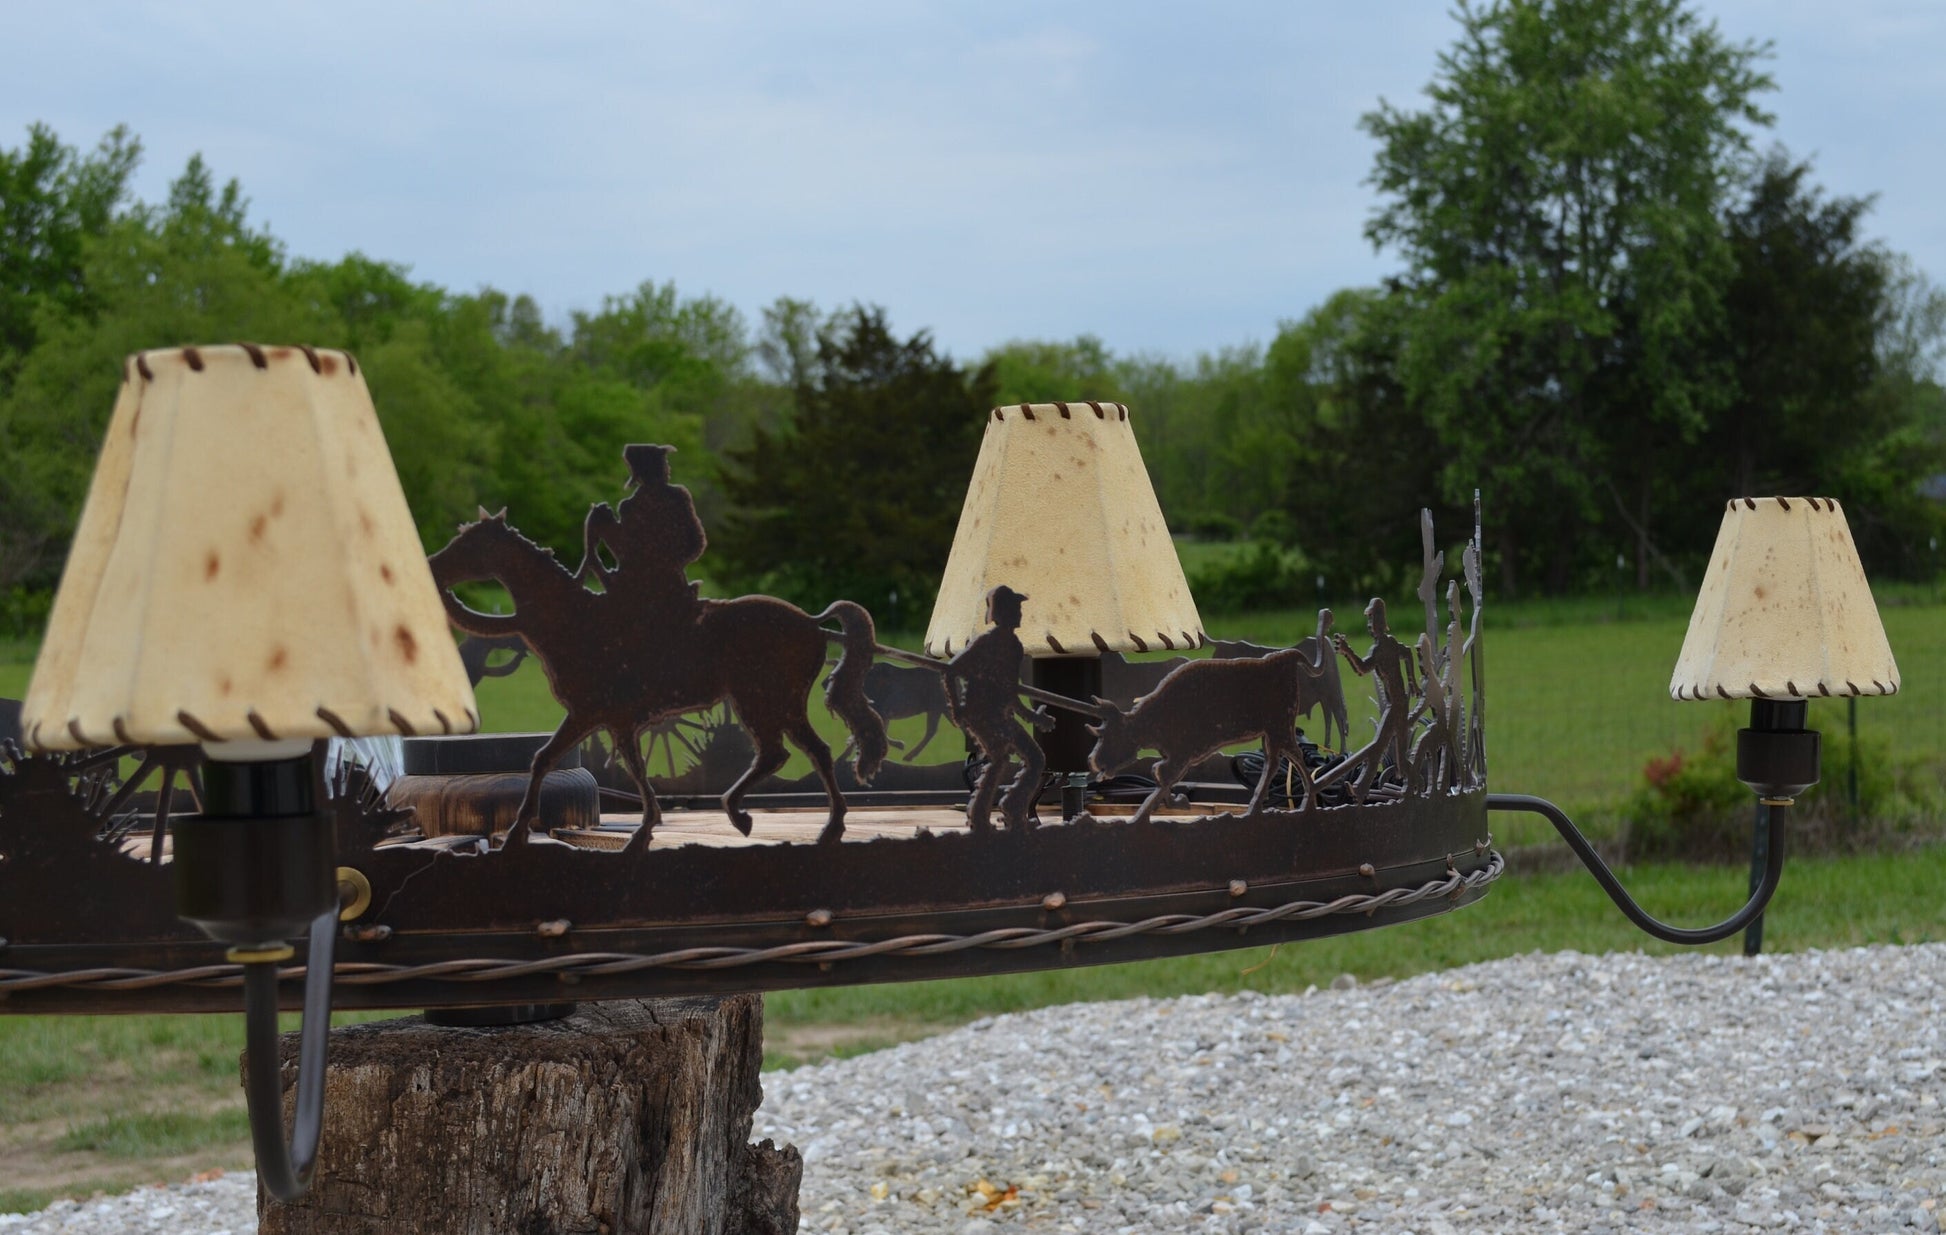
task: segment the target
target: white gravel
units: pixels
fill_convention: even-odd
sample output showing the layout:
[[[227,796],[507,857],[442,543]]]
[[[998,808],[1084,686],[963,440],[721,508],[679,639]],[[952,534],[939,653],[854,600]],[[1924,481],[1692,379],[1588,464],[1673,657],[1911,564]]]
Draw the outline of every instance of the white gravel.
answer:
[[[0,1215],[0,1230],[10,1235],[192,1235],[252,1235],[257,1231],[255,1179],[248,1171],[230,1173],[210,1181],[172,1186],[144,1188],[117,1196],[80,1201],[60,1201],[35,1214]]]
[[[929,1041],[769,1076],[754,1135],[798,1144],[806,1156],[802,1230],[866,1235],[1185,1231],[1343,1232],[1555,1231],[1946,1230],[1946,944],[1759,957],[1531,955],[1359,988],[1347,980],[1304,996],[1212,996],[1062,1007],[980,1021]],[[5,1233],[254,1231],[250,1180],[235,1175],[210,1183],[66,1205],[0,1222]]]

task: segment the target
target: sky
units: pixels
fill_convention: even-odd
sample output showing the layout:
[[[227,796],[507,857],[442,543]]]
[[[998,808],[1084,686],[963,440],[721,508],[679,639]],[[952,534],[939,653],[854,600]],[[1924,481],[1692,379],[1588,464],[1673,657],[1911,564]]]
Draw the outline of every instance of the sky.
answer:
[[[137,196],[157,201],[194,152],[244,187],[253,215],[300,257],[333,260],[355,249],[457,292],[491,286],[533,296],[555,323],[651,279],[726,299],[754,320],[778,296],[885,305],[897,330],[925,329],[962,360],[1009,339],[1098,336],[1115,352],[1180,358],[1268,338],[1340,287],[1372,283],[1399,265],[1361,236],[1377,199],[1366,184],[1375,148],[1357,122],[1382,99],[1413,108],[1458,29],[1444,1],[1229,3],[636,3],[30,4],[7,5],[8,52],[0,79],[0,147],[20,147],[35,120],[82,148],[123,122],[144,142]],[[1814,160],[1816,180],[1833,194],[1878,195],[1868,231],[1946,282],[1946,6],[1930,0],[1717,0],[1698,6],[1731,40],[1771,41],[1775,127],[1758,138]]]

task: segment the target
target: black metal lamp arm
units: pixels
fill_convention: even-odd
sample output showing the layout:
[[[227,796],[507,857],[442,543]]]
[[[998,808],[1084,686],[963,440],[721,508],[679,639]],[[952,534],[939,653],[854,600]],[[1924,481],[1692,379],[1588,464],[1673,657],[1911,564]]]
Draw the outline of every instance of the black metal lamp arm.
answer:
[[[1670,926],[1649,915],[1632,898],[1592,845],[1560,808],[1546,799],[1522,794],[1488,794],[1488,810],[1522,811],[1541,815],[1552,823],[1622,913],[1641,930],[1666,942],[1694,946],[1716,942],[1735,935],[1762,914],[1780,882],[1784,861],[1784,841],[1789,805],[1766,804],[1769,844],[1765,868],[1760,882],[1747,901],[1735,914],[1715,925],[1693,929]]]
[[[274,962],[254,962],[244,965],[246,1032],[245,1086],[252,1140],[260,1181],[273,1197],[287,1201],[302,1196],[309,1186],[320,1142],[335,943],[339,914],[335,905],[311,924],[306,967],[295,1116],[289,1143],[284,1140],[278,1018],[278,965]]]

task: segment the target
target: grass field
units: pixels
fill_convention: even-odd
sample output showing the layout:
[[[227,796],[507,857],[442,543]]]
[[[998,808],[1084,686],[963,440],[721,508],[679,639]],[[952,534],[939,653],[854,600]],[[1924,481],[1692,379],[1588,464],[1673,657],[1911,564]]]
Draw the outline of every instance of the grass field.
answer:
[[[1640,783],[1644,763],[1680,747],[1694,752],[1708,729],[1745,723],[1747,704],[1674,702],[1667,685],[1690,616],[1688,598],[1652,596],[1489,605],[1483,643],[1486,663],[1489,782],[1496,791],[1535,793],[1561,803],[1595,835],[1611,835],[1618,825],[1615,810]],[[1924,594],[1890,590],[1882,598],[1882,617],[1903,676],[1898,697],[1863,699],[1856,709],[1861,740],[1886,748],[1894,759],[1946,761],[1946,604]],[[483,682],[478,693],[485,724],[497,730],[552,729],[562,714],[532,660],[512,676]],[[1316,613],[1295,610],[1203,616],[1212,636],[1286,645],[1315,630]],[[1846,704],[1822,699],[1811,706],[1811,725],[1826,732],[1827,769],[1841,768],[1846,748]],[[1366,683],[1345,674],[1354,734],[1370,733],[1371,701]],[[1511,820],[1505,842],[1523,844],[1547,840],[1553,833],[1537,818]],[[925,760],[958,760],[962,747],[950,735],[926,748]],[[1362,622],[1350,606],[1340,606],[1340,626],[1362,647]],[[894,726],[894,736],[913,743],[924,730],[916,718]],[[813,709],[834,747],[844,740],[838,724]],[[910,649],[920,645],[917,633],[890,633],[884,641]],[[1401,625],[1419,612],[1416,600],[1391,606]],[[785,769],[794,776],[809,769],[801,756]]]
[[[1448,917],[1315,943],[1019,976],[780,993],[767,999],[771,1067],[877,1047],[994,1013],[1066,1002],[1203,991],[1301,991],[1347,972],[1367,981],[1540,949],[1671,951],[1635,932],[1579,872],[1504,878],[1483,903]],[[0,1016],[0,1212],[38,1207],[54,1197],[248,1165],[236,1066],[241,1017],[45,1018]],[[1667,682],[1689,613],[1686,597],[1625,597],[1489,607],[1486,642],[1489,779],[1496,790],[1540,793],[1562,802],[1599,833],[1612,823],[1609,811],[1638,784],[1644,761],[1680,745],[1693,749],[1706,729],[1741,715],[1733,705],[1679,704],[1668,699]],[[1892,854],[1792,861],[1767,923],[1766,946],[1773,950],[1946,940],[1946,845]],[[1859,730],[1901,758],[1940,764],[1946,745],[1946,610],[1936,593],[1882,592],[1881,610],[1905,683],[1900,697],[1860,702]],[[1629,871],[1628,882],[1651,912],[1686,924],[1716,919],[1740,901],[1741,873],[1732,870],[1649,865]],[[532,662],[514,676],[485,682],[478,695],[489,728],[551,729],[560,713]],[[1285,644],[1313,629],[1314,612],[1292,611],[1204,617],[1212,634]],[[24,693],[32,646],[0,643],[0,697]],[[1826,732],[1828,777],[1844,756],[1845,708],[1820,701],[1811,722]],[[1502,845],[1552,839],[1539,820],[1496,818]],[[957,761],[960,744],[947,735],[927,753]],[[1341,627],[1356,630],[1354,606],[1340,603]],[[916,740],[919,722],[909,720],[894,733]],[[909,633],[886,640],[911,648],[919,639]]]

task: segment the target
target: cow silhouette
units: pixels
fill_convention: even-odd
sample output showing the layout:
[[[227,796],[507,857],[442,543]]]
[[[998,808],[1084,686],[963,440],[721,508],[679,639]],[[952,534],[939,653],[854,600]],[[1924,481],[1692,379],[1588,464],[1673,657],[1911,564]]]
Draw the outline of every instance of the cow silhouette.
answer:
[[[1331,622],[1329,610],[1320,613],[1320,635],[1309,654],[1297,646],[1254,658],[1207,659],[1187,662],[1169,673],[1157,687],[1124,712],[1109,700],[1097,698],[1102,723],[1089,727],[1098,739],[1089,760],[1096,774],[1109,776],[1136,761],[1145,749],[1159,752],[1152,773],[1158,787],[1138,808],[1132,822],[1145,822],[1197,762],[1232,744],[1260,738],[1265,747],[1265,767],[1250,800],[1248,814],[1258,813],[1282,759],[1289,759],[1303,782],[1305,808],[1315,805],[1316,794],[1297,741],[1296,720],[1320,703],[1329,660],[1322,635]]]

